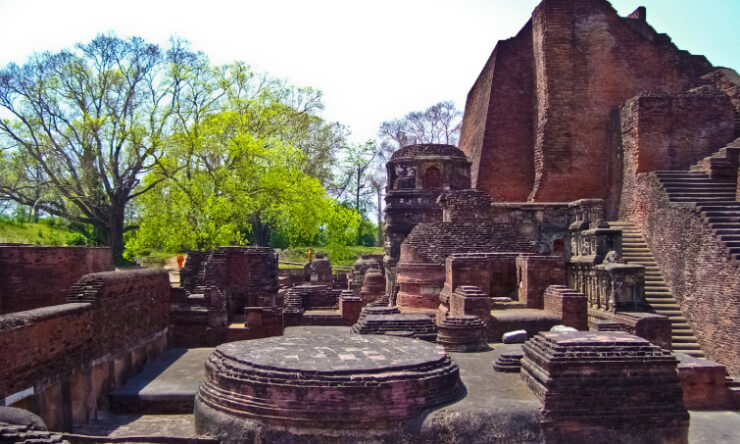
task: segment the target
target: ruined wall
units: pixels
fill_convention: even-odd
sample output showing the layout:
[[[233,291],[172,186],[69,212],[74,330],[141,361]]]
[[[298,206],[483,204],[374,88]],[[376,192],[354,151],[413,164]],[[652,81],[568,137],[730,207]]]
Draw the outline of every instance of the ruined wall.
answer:
[[[197,286],[208,285],[215,285],[223,292],[227,299],[229,315],[241,320],[245,307],[268,307],[276,305],[276,296],[278,289],[278,260],[277,255],[273,249],[268,247],[220,247],[209,254],[203,253],[193,254],[193,265],[190,264],[190,256],[183,270],[187,270],[186,287],[189,291],[195,291]]]
[[[110,248],[58,247],[21,245],[2,245],[0,249],[0,314],[56,305],[64,303],[72,285],[85,274],[110,270],[114,269]]]
[[[709,82],[719,90],[730,98],[735,114],[735,137],[740,137],[740,75],[734,70],[727,68],[719,68],[703,76],[702,79]]]
[[[624,193],[620,216],[631,219],[641,231],[686,319],[694,332],[702,349],[708,358],[726,365],[731,374],[740,376],[740,331],[737,327],[740,323],[740,275],[734,262],[728,257],[726,249],[702,219],[700,214],[693,211],[690,205],[670,204],[656,177],[653,173],[642,173],[635,178],[630,193]]]
[[[25,390],[27,395],[14,396],[12,400],[41,415],[52,430],[68,430],[72,423],[85,423],[94,418],[97,407],[106,405],[108,392],[124,383],[125,379],[165,349],[168,320],[169,276],[165,270],[133,270],[90,274],[83,277],[71,292],[69,303],[0,316],[0,400]]]
[[[629,154],[630,167],[625,169],[632,174],[660,170],[674,170],[687,169],[695,162],[713,153],[734,138],[734,111],[728,96],[709,86],[705,86],[682,93],[643,93],[627,101],[621,109],[621,129],[623,136],[623,150]]]
[[[698,84],[701,76],[713,70],[707,59],[677,49],[666,35],[656,33],[639,14],[622,19],[606,0],[543,0],[533,13],[531,20],[514,39],[500,42],[468,97],[460,146],[474,164],[473,173],[475,186],[491,193],[495,201],[512,176],[517,184],[523,183],[522,166],[532,159],[532,183],[528,198],[535,201],[570,201],[582,198],[609,198],[608,187],[619,174],[619,164],[614,155],[609,132],[610,113],[623,102],[643,91],[684,91]],[[517,88],[506,88],[508,78],[497,78],[499,63],[507,70],[518,74],[521,101],[513,105],[509,102]],[[511,131],[513,143],[502,137],[485,138],[487,134],[504,134]],[[500,158],[492,168],[486,168],[486,159]],[[501,63],[502,54],[507,54],[505,63]],[[484,107],[486,93],[490,100]],[[530,110],[522,109],[528,103]]]

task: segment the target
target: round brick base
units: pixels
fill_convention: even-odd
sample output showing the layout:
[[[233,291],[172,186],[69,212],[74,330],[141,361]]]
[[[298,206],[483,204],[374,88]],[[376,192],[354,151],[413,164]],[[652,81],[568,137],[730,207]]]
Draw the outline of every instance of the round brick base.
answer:
[[[243,436],[247,429],[254,434],[256,429],[275,430],[286,427],[292,430],[311,429],[313,435],[317,430],[388,429],[390,425],[404,422],[417,416],[425,410],[459,399],[464,391],[457,366],[439,346],[401,337],[352,335],[346,336],[314,335],[306,337],[277,337],[219,345],[206,362],[206,374],[197,393],[195,413],[198,432],[220,436]]]

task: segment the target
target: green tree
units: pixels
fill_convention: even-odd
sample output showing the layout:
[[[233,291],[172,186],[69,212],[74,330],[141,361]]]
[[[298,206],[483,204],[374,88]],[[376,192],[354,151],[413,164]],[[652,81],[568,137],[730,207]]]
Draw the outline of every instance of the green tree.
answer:
[[[340,245],[343,241],[331,221],[343,219],[342,230],[356,226],[346,212],[329,199],[318,178],[307,173],[315,170],[316,162],[308,159],[310,153],[329,153],[333,149],[327,139],[335,141],[344,137],[340,126],[325,123],[312,113],[320,107],[320,95],[310,88],[292,88],[268,77],[255,75],[246,65],[239,63],[211,69],[206,64],[189,62],[177,65],[188,68],[175,74],[182,101],[177,103],[174,110],[177,132],[167,140],[165,154],[158,159],[155,169],[145,177],[145,184],[156,184],[155,190],[138,201],[138,213],[141,224],[139,232],[127,245],[130,254],[135,255],[150,248],[171,251],[194,249],[204,250],[227,244],[269,244],[271,231],[276,228],[291,245],[310,242],[324,229],[333,244]]]
[[[124,227],[127,203],[154,187],[155,182],[141,187],[138,178],[151,169],[166,137],[174,99],[172,79],[167,73],[168,59],[157,45],[150,44],[139,38],[121,39],[114,36],[100,35],[88,44],[78,44],[74,50],[36,54],[23,66],[11,64],[0,71],[0,106],[5,117],[0,122],[0,136],[6,162],[16,165],[12,174],[3,175],[0,181],[0,198],[12,200],[49,214],[92,225],[102,232],[117,258],[123,251],[123,232],[133,227]]]

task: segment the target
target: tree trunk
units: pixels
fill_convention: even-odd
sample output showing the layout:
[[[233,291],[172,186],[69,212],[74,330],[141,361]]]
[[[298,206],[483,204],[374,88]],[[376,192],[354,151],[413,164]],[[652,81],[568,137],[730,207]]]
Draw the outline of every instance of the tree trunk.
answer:
[[[269,225],[262,222],[258,214],[252,218],[252,231],[254,243],[257,246],[269,246],[271,235],[271,229]]]
[[[357,169],[357,174],[356,191],[355,189],[356,195],[356,210],[360,215],[362,217],[360,210],[360,205],[361,183],[361,171],[359,166]],[[358,226],[356,246],[361,244],[361,237],[362,223]]]
[[[376,246],[380,247],[384,245],[383,232],[383,228],[382,224],[383,220],[382,213],[382,198],[381,187],[376,188],[377,198],[377,237]]]
[[[123,241],[124,221],[124,212],[125,204],[120,204],[114,201],[113,201],[108,212],[108,227],[101,227],[104,231],[106,235],[106,244],[111,247],[114,264],[120,264],[125,262],[123,258],[124,245]]]

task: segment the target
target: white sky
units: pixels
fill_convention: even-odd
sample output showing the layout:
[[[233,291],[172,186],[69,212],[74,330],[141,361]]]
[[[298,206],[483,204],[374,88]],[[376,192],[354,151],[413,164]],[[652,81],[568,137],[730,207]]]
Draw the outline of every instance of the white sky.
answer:
[[[353,140],[359,142],[375,137],[379,123],[429,106],[441,100],[452,100],[463,110],[466,95],[498,40],[512,37],[525,23],[539,0],[431,0],[317,1],[134,0],[114,1],[98,0],[0,0],[0,67],[10,62],[23,63],[33,51],[57,50],[90,40],[98,33],[112,31],[123,37],[137,35],[164,46],[172,34],[191,40],[193,49],[203,51],[217,64],[240,60],[298,86],[311,86],[324,92],[324,118],[341,122],[351,127]],[[740,41],[740,0],[613,0],[613,4],[621,15],[626,15],[641,4],[647,6],[648,21],[660,32],[667,32],[680,48],[706,55],[714,64],[740,68],[738,45]]]

